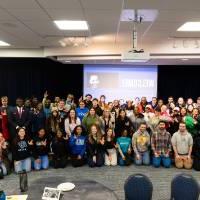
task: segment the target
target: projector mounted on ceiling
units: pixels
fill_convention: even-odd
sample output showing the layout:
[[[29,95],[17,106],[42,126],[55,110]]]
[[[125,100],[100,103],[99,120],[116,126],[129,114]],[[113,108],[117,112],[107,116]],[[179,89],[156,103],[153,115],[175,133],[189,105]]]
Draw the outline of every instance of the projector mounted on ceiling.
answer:
[[[143,17],[138,15],[137,9],[135,12],[135,16],[133,22],[133,48],[131,50],[123,52],[121,55],[121,61],[124,62],[146,62],[150,59],[150,55],[149,53],[145,53],[143,49],[138,50],[137,47],[137,29],[136,24],[141,24],[143,20]]]
[[[144,51],[141,50],[141,51],[130,50],[132,51],[123,52],[121,56],[121,61],[124,62],[146,62],[150,59],[150,55],[149,53],[145,53]]]

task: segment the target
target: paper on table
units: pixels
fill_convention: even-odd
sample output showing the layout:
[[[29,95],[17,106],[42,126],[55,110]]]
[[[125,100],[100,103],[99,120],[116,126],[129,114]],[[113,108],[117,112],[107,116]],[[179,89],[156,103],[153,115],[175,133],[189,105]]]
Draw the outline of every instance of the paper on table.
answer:
[[[28,195],[12,195],[10,196],[6,196],[6,200],[27,200]]]

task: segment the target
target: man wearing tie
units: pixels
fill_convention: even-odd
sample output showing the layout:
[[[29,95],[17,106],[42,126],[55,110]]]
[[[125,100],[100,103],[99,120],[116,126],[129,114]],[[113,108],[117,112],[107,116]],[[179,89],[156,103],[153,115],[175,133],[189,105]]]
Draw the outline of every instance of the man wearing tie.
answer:
[[[12,111],[10,113],[8,117],[8,119],[10,126],[10,131],[11,139],[14,139],[16,137],[17,129],[20,128],[24,128],[27,132],[27,130],[29,127],[30,122],[31,118],[29,111],[25,108],[24,107],[24,103],[22,98],[17,98],[16,103],[16,107],[14,107]]]

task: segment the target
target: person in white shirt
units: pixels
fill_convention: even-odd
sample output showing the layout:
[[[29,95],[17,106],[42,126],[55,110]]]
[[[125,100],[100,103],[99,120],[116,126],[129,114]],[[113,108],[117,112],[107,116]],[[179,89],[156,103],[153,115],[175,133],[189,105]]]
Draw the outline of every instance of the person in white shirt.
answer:
[[[74,129],[77,125],[81,125],[81,122],[80,117],[79,119],[76,115],[76,113],[74,109],[72,109],[69,111],[69,115],[65,120],[65,131],[67,136],[70,137]]]

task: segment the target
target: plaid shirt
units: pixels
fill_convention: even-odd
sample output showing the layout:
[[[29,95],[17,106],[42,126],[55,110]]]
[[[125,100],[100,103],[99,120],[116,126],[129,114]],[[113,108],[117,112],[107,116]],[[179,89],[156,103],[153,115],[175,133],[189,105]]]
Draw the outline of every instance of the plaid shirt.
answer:
[[[158,131],[153,133],[152,135],[151,142],[151,146],[153,151],[159,154],[164,154],[164,155],[169,153],[171,150],[171,137],[170,133],[165,130],[166,131],[162,132],[159,130]]]

